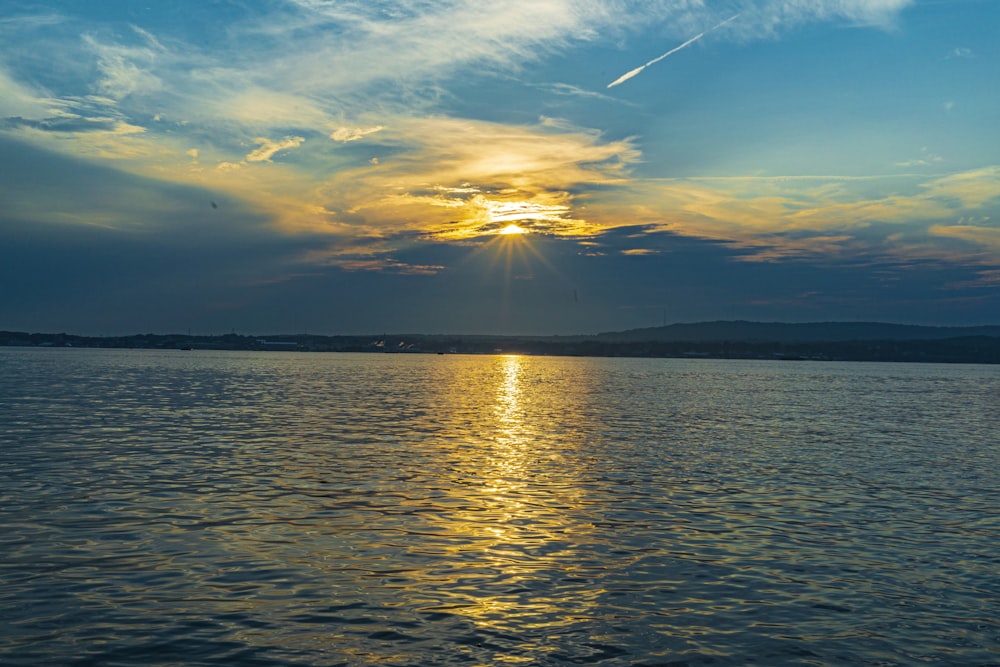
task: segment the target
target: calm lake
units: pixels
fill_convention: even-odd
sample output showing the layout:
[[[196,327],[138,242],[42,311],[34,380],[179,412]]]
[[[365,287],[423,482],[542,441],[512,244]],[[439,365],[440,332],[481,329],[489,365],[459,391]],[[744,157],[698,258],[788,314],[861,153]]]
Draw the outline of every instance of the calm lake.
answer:
[[[998,366],[638,359],[0,348],[0,664],[5,665],[647,665],[991,665],[1000,662],[1000,374]]]

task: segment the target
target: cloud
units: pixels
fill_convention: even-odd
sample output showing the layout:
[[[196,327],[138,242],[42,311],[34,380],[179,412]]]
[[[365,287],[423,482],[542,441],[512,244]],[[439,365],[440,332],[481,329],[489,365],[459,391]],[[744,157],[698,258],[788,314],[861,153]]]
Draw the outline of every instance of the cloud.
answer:
[[[962,209],[974,210],[982,208],[990,203],[1000,204],[1000,166],[989,166],[937,178],[923,185],[924,193],[920,198],[949,208],[949,210]]]
[[[44,95],[40,92],[18,81],[4,68],[0,66],[0,89],[3,93],[0,97],[0,118],[17,118],[29,120],[39,120],[53,116],[52,106],[46,102]]]
[[[871,27],[889,27],[901,11],[915,4],[915,0],[811,0],[807,2],[784,0],[744,0],[731,4],[740,10],[741,20],[732,26],[730,32],[743,38],[769,37],[802,24],[823,21],[845,21],[852,25]]]
[[[938,236],[961,239],[988,248],[993,254],[1000,262],[1000,228],[969,225],[933,225],[929,230],[931,234]]]
[[[999,261],[989,224],[954,224],[960,219],[991,219],[1000,208],[1000,167],[992,167],[924,179],[915,175],[845,179],[832,177],[789,178],[773,177],[718,179],[685,179],[632,181],[627,196],[620,195],[603,207],[589,206],[594,225],[614,226],[613,220],[627,220],[644,226],[649,232],[667,231],[679,235],[722,242],[748,252],[745,258],[771,260],[779,258],[846,258],[881,254],[975,263]],[[986,254],[978,250],[966,252],[934,243],[933,238],[947,236],[976,242],[985,247]],[[905,236],[906,245],[891,239],[889,228]]]
[[[603,94],[595,91],[588,90],[566,83],[551,83],[549,84],[537,84],[535,87],[555,95],[596,99],[613,102],[620,104],[623,101],[612,96]]]
[[[258,148],[246,155],[246,162],[270,162],[272,157],[278,152],[300,146],[306,140],[302,137],[285,137],[282,141],[273,142],[266,138],[257,138],[253,141],[261,145]]]
[[[395,119],[381,140],[392,149],[391,156],[380,160],[376,170],[368,166],[336,173],[323,188],[327,208],[345,211],[345,222],[372,233],[415,232],[433,238],[458,240],[494,232],[512,222],[522,222],[533,230],[554,235],[585,235],[593,232],[575,207],[587,197],[573,193],[589,186],[624,184],[628,166],[640,157],[629,141],[604,141],[599,134],[545,119],[533,126],[516,126],[449,118],[399,119]]]
[[[931,155],[927,157],[893,163],[895,166],[900,167],[907,168],[929,166],[943,161],[942,157],[934,155]]]
[[[422,264],[403,261],[396,259],[397,249],[382,239],[369,237],[351,240],[339,238],[337,242],[324,247],[308,251],[299,259],[304,264],[336,267],[346,272],[384,272],[401,275],[433,275],[445,270],[446,266],[438,264]]]
[[[278,63],[279,72],[302,74],[321,86],[369,86],[388,80],[410,87],[415,80],[437,80],[463,67],[514,69],[574,42],[595,39],[600,28],[621,20],[607,3],[594,1],[551,0],[543,3],[532,0],[507,0],[499,3],[447,0],[438,4],[405,0],[388,7],[379,3],[335,3],[306,0],[291,0],[290,4],[297,9],[281,24],[272,22],[266,27],[272,39],[298,40],[305,48]],[[341,39],[329,41],[319,28],[340,27]],[[301,27],[305,25],[313,26],[313,34]]]
[[[35,28],[52,26],[62,23],[66,20],[64,16],[54,12],[52,13],[43,13],[14,16],[8,16],[0,17],[0,30],[7,31],[22,31]]]
[[[857,25],[887,27],[901,10],[912,4],[914,0],[813,0],[809,2],[790,2],[786,0],[744,0],[726,5],[738,10],[725,19],[701,3],[691,4],[683,2],[662,3],[667,7],[673,8],[682,20],[674,20],[675,26],[710,25],[664,53],[625,73],[607,85],[609,89],[620,85],[640,74],[647,68],[689,47],[711,33],[720,31],[734,38],[745,40],[773,37],[781,32],[805,23],[841,19]]]
[[[65,154],[102,160],[127,161],[142,161],[161,151],[155,141],[145,136],[146,128],[113,118],[60,116],[37,122],[26,122],[10,123],[10,134],[18,138]]]
[[[93,35],[83,35],[83,41],[97,57],[97,66],[103,77],[95,83],[96,92],[116,100],[138,93],[148,93],[161,90],[163,86],[161,79],[151,72],[149,68],[165,50],[155,37],[140,28],[133,26],[133,32],[141,40],[141,45],[124,45],[101,42]]]
[[[366,258],[351,258],[339,257],[326,261],[329,265],[337,266],[346,271],[370,271],[385,272],[406,275],[434,275],[447,268],[442,265],[424,265],[410,264],[388,257]]]
[[[205,98],[196,96],[185,100],[185,107],[176,111],[177,116],[210,126],[220,126],[229,131],[270,130],[274,128],[302,127],[317,129],[331,123],[330,115],[314,99],[295,91],[283,91],[280,86],[265,88],[252,81],[248,81],[243,73],[214,69],[198,71],[197,76],[199,85],[213,94]]]
[[[921,150],[921,157],[904,161],[896,162],[895,166],[907,168],[928,166],[944,162],[944,158],[929,151],[927,147],[923,147]]]
[[[107,164],[102,165],[78,158],[68,158],[57,152],[45,150],[24,142],[0,137],[0,164],[9,164],[15,158],[20,168],[6,172],[0,187],[0,200],[4,201],[4,219],[29,222],[43,230],[57,224],[125,231],[135,231],[161,225],[168,227],[191,219],[194,212],[207,213],[207,202],[204,192],[197,188],[134,175]],[[261,218],[234,204],[229,207],[259,225]]]
[[[366,128],[354,127],[340,127],[330,134],[330,138],[338,142],[346,143],[359,140],[369,135],[383,130],[385,126],[380,125]]]

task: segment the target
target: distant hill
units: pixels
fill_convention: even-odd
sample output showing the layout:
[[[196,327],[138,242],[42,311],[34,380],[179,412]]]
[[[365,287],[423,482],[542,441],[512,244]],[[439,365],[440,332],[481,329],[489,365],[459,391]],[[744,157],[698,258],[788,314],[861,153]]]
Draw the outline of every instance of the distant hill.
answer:
[[[1000,326],[958,327],[930,327],[875,323],[831,323],[785,324],[735,321],[683,324],[587,336],[505,336],[407,335],[329,336],[309,334],[254,336],[231,334],[217,335],[145,334],[108,337],[90,337],[61,333],[36,333],[0,331],[0,346],[51,348],[126,348],[165,350],[225,350],[283,352],[332,352],[504,354],[548,355],[594,357],[653,357],[825,361],[871,361],[1000,364]]]
[[[792,323],[736,321],[715,321],[696,323],[682,323],[664,326],[603,333],[592,338],[607,342],[763,342],[790,343],[891,340],[898,341],[933,340],[979,336],[1000,337],[1000,326],[948,327],[939,327],[868,322],[838,322]]]

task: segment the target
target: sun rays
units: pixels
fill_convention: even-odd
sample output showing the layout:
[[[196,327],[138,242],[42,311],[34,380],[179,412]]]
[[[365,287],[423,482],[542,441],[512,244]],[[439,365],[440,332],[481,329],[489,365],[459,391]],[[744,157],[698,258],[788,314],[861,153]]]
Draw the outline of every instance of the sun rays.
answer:
[[[526,289],[533,291],[556,285],[564,286],[568,304],[572,305],[576,287],[573,283],[547,256],[547,247],[559,241],[543,229],[536,229],[530,219],[511,222],[501,227],[496,226],[469,241],[476,245],[461,263],[468,265],[477,265],[486,283],[492,283],[497,289],[496,313],[505,321],[513,316],[520,307]]]

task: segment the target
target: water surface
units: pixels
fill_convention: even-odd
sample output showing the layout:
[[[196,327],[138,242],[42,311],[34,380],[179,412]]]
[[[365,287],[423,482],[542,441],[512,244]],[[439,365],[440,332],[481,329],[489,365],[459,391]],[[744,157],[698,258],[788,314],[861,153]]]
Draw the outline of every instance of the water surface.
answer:
[[[689,665],[986,665],[998,662],[999,557],[1000,367],[978,366],[465,356],[7,349],[0,350],[0,660],[5,665]]]

